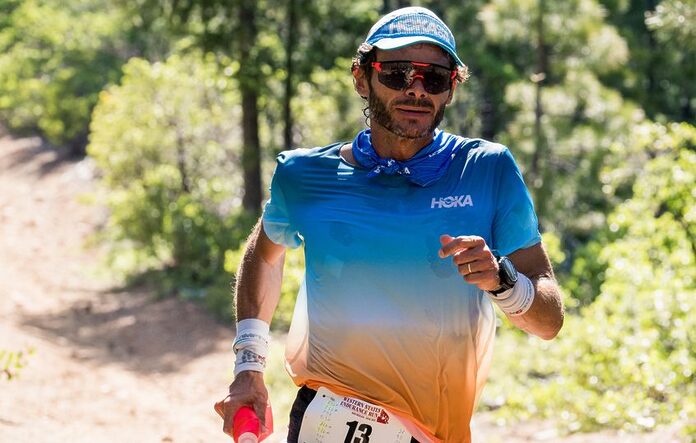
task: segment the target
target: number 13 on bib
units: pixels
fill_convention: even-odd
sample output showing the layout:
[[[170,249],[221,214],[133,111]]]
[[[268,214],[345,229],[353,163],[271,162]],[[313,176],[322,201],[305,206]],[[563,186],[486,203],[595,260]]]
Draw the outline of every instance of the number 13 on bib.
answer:
[[[299,443],[410,443],[412,436],[398,418],[381,407],[358,399],[335,394],[325,388],[321,387],[312,401],[307,408],[301,425],[299,439]]]

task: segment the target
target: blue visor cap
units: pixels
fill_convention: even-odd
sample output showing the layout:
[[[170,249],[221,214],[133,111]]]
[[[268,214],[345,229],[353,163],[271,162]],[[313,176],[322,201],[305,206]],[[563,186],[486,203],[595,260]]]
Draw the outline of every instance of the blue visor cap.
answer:
[[[371,45],[384,50],[395,49],[418,43],[429,43],[437,45],[446,51],[455,61],[458,67],[465,66],[458,56],[456,50],[456,45],[453,34],[444,22],[430,10],[420,7],[406,7],[392,12],[381,18],[371,29],[365,42]]]

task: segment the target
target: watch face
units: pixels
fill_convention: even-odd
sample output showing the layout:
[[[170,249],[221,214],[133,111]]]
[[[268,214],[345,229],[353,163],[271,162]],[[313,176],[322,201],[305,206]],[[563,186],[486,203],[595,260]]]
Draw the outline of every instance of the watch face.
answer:
[[[517,271],[512,263],[508,258],[504,256],[499,261],[500,271],[499,273],[502,286],[503,285],[513,287],[517,280]]]

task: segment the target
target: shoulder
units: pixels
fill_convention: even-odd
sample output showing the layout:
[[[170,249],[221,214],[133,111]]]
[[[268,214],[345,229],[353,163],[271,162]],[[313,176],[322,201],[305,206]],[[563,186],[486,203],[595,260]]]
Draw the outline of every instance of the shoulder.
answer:
[[[290,150],[286,150],[279,153],[276,158],[277,166],[276,173],[283,172],[289,173],[329,161],[336,161],[339,157],[339,149],[345,143],[339,142],[322,147],[306,148],[298,148]]]
[[[297,148],[280,152],[277,156],[278,163],[288,164],[292,164],[306,162],[321,158],[331,157],[336,155],[336,150],[345,143],[340,142],[338,143],[334,143],[323,147],[305,148]]]
[[[480,138],[469,138],[442,131],[440,134],[442,138],[441,143],[444,145],[448,145],[453,146],[462,151],[480,156],[496,156],[503,155],[510,150],[505,145],[493,142]]]
[[[493,142],[483,139],[469,139],[469,143],[471,146],[471,154],[481,158],[490,159],[497,159],[504,156],[510,155],[509,150],[505,145]]]
[[[467,163],[476,164],[486,163],[487,164],[498,164],[502,161],[504,163],[508,161],[514,162],[512,155],[508,147],[502,144],[479,138],[468,138],[448,133],[443,133],[444,143],[456,145],[456,151],[463,153]]]

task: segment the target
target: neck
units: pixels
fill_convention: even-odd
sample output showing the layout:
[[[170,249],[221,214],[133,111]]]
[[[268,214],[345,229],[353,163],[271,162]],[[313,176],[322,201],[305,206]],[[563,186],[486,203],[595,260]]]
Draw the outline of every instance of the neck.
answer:
[[[407,138],[397,135],[375,122],[371,127],[371,142],[377,154],[383,158],[392,158],[399,161],[404,161],[409,159],[419,152],[421,149],[431,143],[434,137],[434,131],[423,137],[415,138]]]

